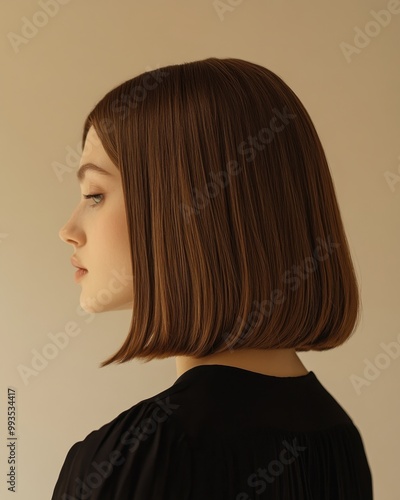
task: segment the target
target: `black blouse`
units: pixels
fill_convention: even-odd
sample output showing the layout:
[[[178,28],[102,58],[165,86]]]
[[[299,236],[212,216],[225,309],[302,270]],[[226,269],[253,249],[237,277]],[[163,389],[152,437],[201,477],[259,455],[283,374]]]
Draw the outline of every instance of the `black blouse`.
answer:
[[[156,395],[136,404],[71,447],[61,470],[51,500],[253,500],[257,499],[286,500],[371,500],[373,496],[371,473],[359,431],[345,411],[319,381],[313,371],[298,377],[280,377],[265,375],[240,368],[222,365],[200,365],[187,370],[170,387]]]

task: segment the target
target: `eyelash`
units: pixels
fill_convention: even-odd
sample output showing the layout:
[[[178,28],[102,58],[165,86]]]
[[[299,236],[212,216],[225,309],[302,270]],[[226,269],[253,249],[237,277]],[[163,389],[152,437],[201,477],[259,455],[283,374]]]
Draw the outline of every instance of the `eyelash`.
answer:
[[[84,193],[83,197],[86,199],[93,199],[97,197],[101,197],[103,198],[99,201],[94,203],[94,204],[88,206],[93,207],[95,207],[100,204],[103,199],[104,195],[102,194],[93,194],[85,195]]]

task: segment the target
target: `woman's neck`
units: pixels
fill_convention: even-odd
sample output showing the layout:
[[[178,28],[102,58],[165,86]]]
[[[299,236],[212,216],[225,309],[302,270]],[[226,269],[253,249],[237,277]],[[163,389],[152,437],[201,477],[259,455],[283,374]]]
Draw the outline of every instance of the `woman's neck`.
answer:
[[[268,350],[260,349],[242,349],[240,350],[230,350],[225,352],[213,354],[201,358],[197,358],[190,356],[176,356],[176,368],[178,377],[186,371],[195,366],[217,364],[237,367],[267,375],[283,377],[307,375],[308,371],[301,361],[294,349],[272,349]]]

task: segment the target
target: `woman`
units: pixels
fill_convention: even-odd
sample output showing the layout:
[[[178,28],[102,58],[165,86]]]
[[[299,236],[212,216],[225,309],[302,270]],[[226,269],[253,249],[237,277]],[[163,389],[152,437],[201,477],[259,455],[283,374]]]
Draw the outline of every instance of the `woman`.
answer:
[[[54,489],[53,499],[198,499],[225,500],[275,499],[372,500],[372,479],[361,436],[347,413],[300,360],[295,351],[322,351],[341,346],[350,336],[359,321],[359,293],[351,257],[325,154],[309,115],[293,91],[273,71],[244,60],[210,58],[202,61],[173,65],[139,75],[110,91],[91,111],[84,124],[82,157],[78,175],[83,197],[59,236],[74,247],[72,262],[78,268],[75,279],[81,284],[81,306],[91,312],[131,308],[132,320],[129,333],[121,348],[101,365],[175,356],[178,378],[171,387],[133,406],[70,448]]]

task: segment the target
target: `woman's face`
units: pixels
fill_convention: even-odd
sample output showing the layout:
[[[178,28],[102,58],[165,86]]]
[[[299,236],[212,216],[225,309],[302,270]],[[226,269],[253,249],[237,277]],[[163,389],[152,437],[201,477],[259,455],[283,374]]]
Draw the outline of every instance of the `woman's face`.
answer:
[[[65,225],[59,231],[60,238],[73,246],[72,264],[82,269],[76,272],[75,279],[81,286],[80,305],[86,312],[97,312],[132,308],[133,292],[133,283],[128,230],[125,210],[123,190],[120,173],[105,151],[93,126],[89,129],[77,175],[81,190],[82,198]],[[89,163],[102,168],[106,173],[83,167]],[[83,195],[99,195],[91,199],[85,199]]]

